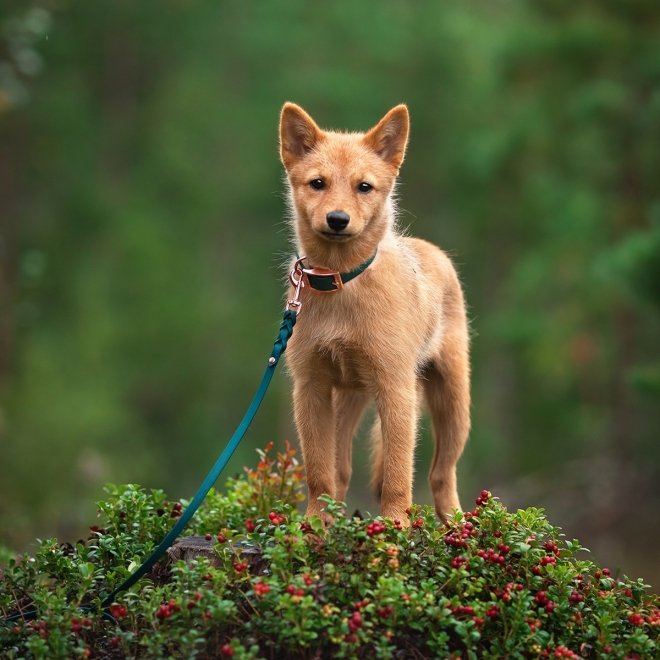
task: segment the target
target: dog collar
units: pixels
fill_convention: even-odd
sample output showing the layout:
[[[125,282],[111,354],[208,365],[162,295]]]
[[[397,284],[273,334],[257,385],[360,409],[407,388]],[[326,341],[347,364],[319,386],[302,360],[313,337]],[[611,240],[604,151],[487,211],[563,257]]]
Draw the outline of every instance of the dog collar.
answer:
[[[374,254],[351,271],[341,273],[337,271],[333,271],[329,269],[318,267],[305,268],[302,264],[304,257],[297,261],[293,272],[298,271],[304,279],[307,284],[313,289],[322,292],[332,292],[340,290],[347,283],[358,276],[369,267],[376,257],[376,252]]]

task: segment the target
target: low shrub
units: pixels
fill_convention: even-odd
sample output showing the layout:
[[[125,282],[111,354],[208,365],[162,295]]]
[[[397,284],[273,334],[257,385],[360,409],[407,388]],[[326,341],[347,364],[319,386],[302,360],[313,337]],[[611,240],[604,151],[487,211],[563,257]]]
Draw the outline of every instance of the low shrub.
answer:
[[[99,503],[99,523],[91,528],[89,538],[74,545],[42,540],[36,555],[6,558],[0,576],[0,645],[4,657],[189,658],[312,658],[331,657],[424,658],[531,657],[652,658],[658,652],[659,600],[641,581],[617,577],[584,557],[579,542],[565,539],[537,508],[510,512],[486,490],[478,496],[474,510],[456,515],[445,525],[439,523],[430,507],[412,506],[408,521],[349,517],[341,504],[326,498],[325,506],[335,523],[326,530],[319,519],[306,520],[296,511],[302,496],[302,470],[291,448],[271,458],[272,447],[265,448],[255,469],[247,469],[242,477],[228,480],[224,493],[212,491],[190,526],[190,532],[207,540],[212,556],[163,565],[118,598],[105,613],[99,611],[100,602],[146,557],[185,507],[186,502],[170,502],[161,490],[148,491],[135,485],[108,486],[108,500]]]

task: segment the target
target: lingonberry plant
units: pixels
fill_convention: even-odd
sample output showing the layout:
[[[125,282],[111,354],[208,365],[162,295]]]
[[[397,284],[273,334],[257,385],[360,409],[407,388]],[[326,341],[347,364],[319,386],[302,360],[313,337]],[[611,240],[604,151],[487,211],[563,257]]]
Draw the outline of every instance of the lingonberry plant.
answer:
[[[3,657],[190,658],[450,657],[657,658],[660,617],[658,596],[649,594],[643,582],[617,577],[583,557],[580,543],[564,539],[537,508],[510,512],[486,490],[477,495],[475,508],[440,525],[430,507],[412,506],[406,521],[349,518],[341,504],[326,498],[326,511],[335,522],[326,530],[320,519],[304,520],[296,509],[302,498],[302,470],[290,448],[271,458],[272,445],[260,453],[258,465],[240,478],[228,480],[224,493],[212,492],[189,528],[210,551],[208,555],[161,565],[103,612],[97,610],[104,597],[151,551],[187,503],[169,502],[161,491],[147,491],[136,486],[108,487],[108,500],[99,503],[99,522],[90,529],[89,538],[74,545],[44,540],[35,556],[4,557],[0,578],[0,645]]]

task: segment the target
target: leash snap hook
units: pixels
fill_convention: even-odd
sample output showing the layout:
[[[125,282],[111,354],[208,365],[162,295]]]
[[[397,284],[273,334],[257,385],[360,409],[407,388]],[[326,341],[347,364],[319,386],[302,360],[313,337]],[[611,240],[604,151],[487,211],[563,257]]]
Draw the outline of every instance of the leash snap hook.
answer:
[[[302,289],[305,285],[304,280],[304,270],[302,264],[304,257],[297,260],[289,274],[289,279],[294,288],[294,297],[287,300],[286,309],[289,311],[293,311],[297,314],[301,311],[302,303],[299,298]]]

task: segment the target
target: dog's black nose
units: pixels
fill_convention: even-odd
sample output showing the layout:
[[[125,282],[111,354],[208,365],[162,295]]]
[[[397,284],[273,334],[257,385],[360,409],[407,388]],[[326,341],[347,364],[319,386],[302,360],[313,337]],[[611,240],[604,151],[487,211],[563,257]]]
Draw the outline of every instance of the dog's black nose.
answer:
[[[338,232],[343,230],[348,224],[350,220],[350,216],[345,212],[340,210],[338,211],[332,211],[326,214],[326,218],[328,226],[334,231]]]

